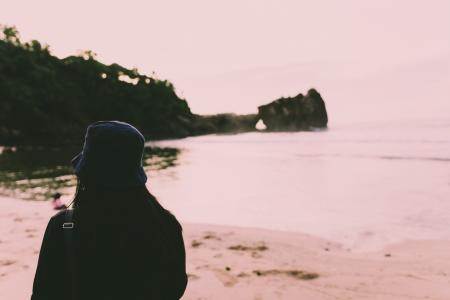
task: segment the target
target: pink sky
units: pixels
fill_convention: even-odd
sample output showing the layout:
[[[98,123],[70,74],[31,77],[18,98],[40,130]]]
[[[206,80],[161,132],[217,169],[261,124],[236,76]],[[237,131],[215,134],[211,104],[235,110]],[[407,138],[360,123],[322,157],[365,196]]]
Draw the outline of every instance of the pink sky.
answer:
[[[107,63],[118,62],[128,67],[138,67],[141,72],[148,73],[155,71],[160,77],[169,79],[175,84],[178,94],[188,100],[193,111],[199,113],[236,112],[241,113],[254,112],[257,106],[281,96],[294,95],[314,86],[321,92],[327,103],[332,122],[349,122],[363,120],[433,118],[449,118],[450,107],[450,0],[390,0],[364,1],[356,0],[260,1],[85,1],[31,1],[15,0],[1,3],[0,22],[18,27],[24,40],[36,39],[49,44],[54,55],[66,56],[88,48],[99,54],[98,58]]]

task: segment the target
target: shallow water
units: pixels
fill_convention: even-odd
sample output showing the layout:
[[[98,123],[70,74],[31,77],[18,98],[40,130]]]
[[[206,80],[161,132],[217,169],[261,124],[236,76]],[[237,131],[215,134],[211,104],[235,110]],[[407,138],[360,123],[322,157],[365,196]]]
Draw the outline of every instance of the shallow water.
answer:
[[[235,135],[213,135],[150,143],[145,155],[145,168],[149,177],[148,186],[164,205],[176,214],[180,221],[253,227],[304,232],[340,242],[354,251],[376,250],[387,244],[409,239],[450,239],[450,120],[394,123],[374,123],[355,126],[347,125],[333,126],[327,131],[287,133],[250,133]],[[71,199],[76,181],[71,173],[70,160],[80,149],[4,149],[0,156],[0,191],[16,197],[38,200],[49,199],[54,191],[62,192],[67,202]]]
[[[77,181],[70,162],[73,157],[81,151],[80,147],[56,147],[52,148],[38,147],[0,147],[0,194],[28,200],[49,200],[55,192],[62,193],[63,198],[70,198],[69,203],[73,197]],[[174,148],[146,147],[143,156],[143,165],[147,173],[175,166],[179,150]]]
[[[274,133],[251,133],[236,135],[214,135],[160,142],[155,145],[181,148],[176,167],[150,172],[148,185],[164,205],[174,212],[182,221],[256,227],[303,232],[342,242],[352,250],[375,250],[387,244],[409,239],[450,239],[450,121],[437,121],[333,126],[329,130],[320,132]]]

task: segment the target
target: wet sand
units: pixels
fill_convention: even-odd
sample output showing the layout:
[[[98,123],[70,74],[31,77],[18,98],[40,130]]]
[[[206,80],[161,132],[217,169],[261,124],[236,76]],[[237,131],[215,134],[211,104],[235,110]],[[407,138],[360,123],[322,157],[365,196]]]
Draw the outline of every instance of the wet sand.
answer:
[[[371,252],[356,252],[339,244],[305,234],[236,227],[192,224],[183,224],[187,255],[187,268],[189,276],[188,288],[183,299],[384,299],[450,299],[450,241],[440,240],[428,240],[406,241],[388,246],[381,251]],[[0,299],[21,300],[29,298],[41,241],[49,217],[54,214],[49,203],[25,201],[0,196]]]

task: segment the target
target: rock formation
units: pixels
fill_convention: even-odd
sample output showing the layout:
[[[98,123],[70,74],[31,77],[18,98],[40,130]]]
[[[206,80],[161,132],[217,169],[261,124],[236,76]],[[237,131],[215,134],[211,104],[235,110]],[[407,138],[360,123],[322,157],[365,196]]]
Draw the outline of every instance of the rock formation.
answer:
[[[258,116],[263,121],[266,126],[268,131],[287,131],[310,130],[314,128],[327,128],[328,118],[324,102],[320,94],[314,89],[310,89],[305,96],[301,94],[294,97],[282,98],[276,100],[268,104],[264,105],[258,107]]]

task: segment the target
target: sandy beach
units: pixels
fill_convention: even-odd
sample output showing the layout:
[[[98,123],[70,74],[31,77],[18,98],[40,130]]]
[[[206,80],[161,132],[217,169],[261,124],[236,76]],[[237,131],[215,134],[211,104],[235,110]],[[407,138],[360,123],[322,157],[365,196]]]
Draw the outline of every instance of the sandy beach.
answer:
[[[183,299],[386,299],[450,299],[450,241],[429,240],[413,241],[406,241],[386,247],[383,251],[363,253],[356,253],[338,244],[301,233],[293,233],[247,228],[191,224],[183,224],[187,256],[187,267],[189,278],[188,288]],[[29,298],[41,241],[48,219],[54,212],[48,202],[36,202],[0,197],[0,299],[21,300]]]

